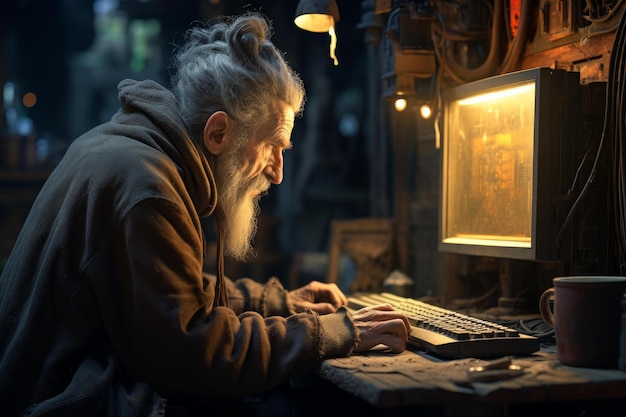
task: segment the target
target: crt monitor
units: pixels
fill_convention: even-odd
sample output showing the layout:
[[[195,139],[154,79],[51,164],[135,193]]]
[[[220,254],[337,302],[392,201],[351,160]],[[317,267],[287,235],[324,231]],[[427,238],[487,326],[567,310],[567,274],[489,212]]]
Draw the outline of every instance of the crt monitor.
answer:
[[[444,91],[440,223],[439,249],[444,252],[501,258],[541,261],[562,261],[556,238],[567,212],[565,195],[575,169],[573,160],[581,129],[576,127],[576,105],[579,101],[580,87],[579,73],[547,68],[535,68],[496,76],[460,85]]]

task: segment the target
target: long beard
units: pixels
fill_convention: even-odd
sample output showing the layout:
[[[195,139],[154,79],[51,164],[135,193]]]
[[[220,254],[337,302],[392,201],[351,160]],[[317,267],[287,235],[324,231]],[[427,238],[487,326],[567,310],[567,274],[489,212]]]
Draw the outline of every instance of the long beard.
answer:
[[[263,174],[250,182],[246,181],[238,167],[241,160],[240,151],[236,151],[230,154],[222,156],[217,163],[216,176],[216,183],[218,191],[218,208],[223,212],[224,224],[224,244],[225,254],[239,261],[243,261],[255,253],[252,243],[257,231],[257,217],[260,211],[259,202],[262,194],[258,194],[258,190],[266,190],[270,184]]]

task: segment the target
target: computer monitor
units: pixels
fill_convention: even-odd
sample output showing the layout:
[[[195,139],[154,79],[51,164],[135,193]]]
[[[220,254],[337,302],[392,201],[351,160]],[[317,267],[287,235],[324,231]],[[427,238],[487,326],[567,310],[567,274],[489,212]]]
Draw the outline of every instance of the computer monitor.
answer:
[[[442,162],[439,250],[443,252],[501,258],[540,261],[563,261],[556,239],[572,201],[566,195],[576,169],[574,161],[581,134],[576,114],[580,91],[580,73],[547,68],[535,68],[488,78],[450,88],[443,93]]]

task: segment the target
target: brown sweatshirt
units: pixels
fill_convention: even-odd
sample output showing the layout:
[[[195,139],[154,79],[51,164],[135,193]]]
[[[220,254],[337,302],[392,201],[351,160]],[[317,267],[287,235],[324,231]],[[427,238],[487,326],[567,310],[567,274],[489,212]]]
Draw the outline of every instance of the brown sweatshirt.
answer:
[[[351,354],[358,336],[349,314],[342,308],[334,314],[294,313],[287,309],[286,291],[275,277],[263,285],[251,279],[225,280],[230,307],[213,307],[216,279],[202,272],[205,244],[200,219],[213,213],[216,196],[214,179],[206,159],[193,144],[177,110],[173,94],[155,82],[123,80],[118,87],[122,106],[111,121],[96,127],[75,140],[40,191],[0,278],[0,402],[5,417],[19,415],[29,406],[29,415],[43,415],[55,411],[65,415],[106,415],[115,407],[130,414],[141,409],[163,410],[163,399],[179,396],[239,396],[263,392],[294,376],[313,371],[322,358]]]

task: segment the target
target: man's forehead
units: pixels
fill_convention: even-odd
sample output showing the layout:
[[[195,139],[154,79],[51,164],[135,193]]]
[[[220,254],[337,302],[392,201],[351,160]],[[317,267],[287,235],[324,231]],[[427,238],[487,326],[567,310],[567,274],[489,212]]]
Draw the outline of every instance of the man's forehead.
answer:
[[[295,119],[295,111],[291,106],[284,102],[280,101],[276,107],[275,105],[275,110],[279,117],[279,121],[288,125],[288,126],[293,127]]]
[[[285,136],[288,141],[295,122],[295,112],[290,106],[283,102],[274,103],[271,113],[270,120],[267,121],[263,127],[267,129],[268,131],[273,132],[273,136],[279,135],[281,136]]]

